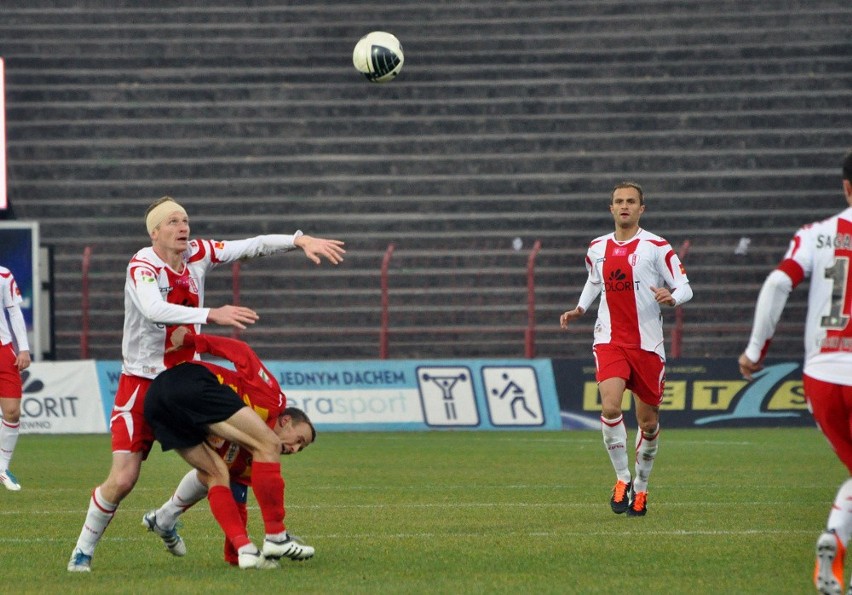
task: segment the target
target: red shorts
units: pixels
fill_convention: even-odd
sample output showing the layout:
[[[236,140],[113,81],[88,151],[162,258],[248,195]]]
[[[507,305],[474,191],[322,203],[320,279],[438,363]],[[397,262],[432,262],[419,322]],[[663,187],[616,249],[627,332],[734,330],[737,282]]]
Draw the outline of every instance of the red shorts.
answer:
[[[625,380],[626,388],[631,391],[641,400],[647,404],[655,407],[661,405],[665,381],[665,363],[657,353],[636,348],[626,347],[609,344],[596,344],[593,349],[596,365],[596,379],[598,383],[611,378],[621,378]]]
[[[822,381],[803,375],[803,386],[806,399],[815,421],[831,445],[838,457],[852,476],[852,386],[834,384]]]
[[[22,399],[22,381],[20,373],[17,367],[17,356],[12,346],[12,342],[4,345],[0,346],[0,397]]]
[[[154,439],[153,432],[144,417],[144,398],[151,383],[151,379],[121,374],[114,400],[114,404],[110,419],[110,428],[112,435],[112,452],[142,452],[145,460],[151,450]]]

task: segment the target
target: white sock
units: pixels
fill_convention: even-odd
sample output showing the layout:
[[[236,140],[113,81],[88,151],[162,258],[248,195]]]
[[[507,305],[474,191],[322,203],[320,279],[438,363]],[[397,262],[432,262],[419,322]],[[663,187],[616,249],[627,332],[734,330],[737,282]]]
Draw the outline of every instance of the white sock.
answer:
[[[834,500],[827,522],[827,529],[834,530],[844,546],[848,543],[852,534],[852,478],[845,481],[840,487]]]
[[[631,478],[629,467],[629,463],[626,449],[627,439],[627,434],[626,427],[623,420],[623,415],[613,420],[608,420],[601,416],[601,425],[604,443],[619,481],[630,482]]]
[[[0,472],[5,472],[9,467],[15,448],[19,436],[20,422],[16,423],[11,423],[4,419],[0,421]]]
[[[633,487],[635,492],[647,492],[648,479],[654,463],[658,447],[660,428],[659,423],[652,435],[648,436],[640,429],[637,431],[636,442],[635,475]]]
[[[253,543],[248,543],[237,550],[238,554],[243,554],[248,553],[252,554],[259,555],[260,551]]]
[[[178,517],[196,503],[207,497],[208,489],[198,478],[197,472],[193,469],[186,474],[181,480],[173,495],[156,512],[156,521],[158,526],[164,529],[171,529],[176,525]]]
[[[286,530],[280,533],[272,534],[265,534],[265,538],[272,541],[279,542],[286,541],[288,538],[288,534]]]
[[[81,550],[87,555],[93,555],[96,547],[99,541],[113,517],[118,505],[109,502],[102,498],[100,494],[100,486],[94,490],[90,501],[86,518],[76,545]]]

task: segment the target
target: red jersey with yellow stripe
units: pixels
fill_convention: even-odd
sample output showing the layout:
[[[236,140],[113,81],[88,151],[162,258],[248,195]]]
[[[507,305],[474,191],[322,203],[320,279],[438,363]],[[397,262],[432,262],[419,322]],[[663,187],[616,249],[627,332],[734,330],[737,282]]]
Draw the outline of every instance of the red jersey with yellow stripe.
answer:
[[[210,362],[202,361],[194,362],[206,367],[215,374],[220,383],[229,386],[263,421],[275,420],[286,407],[286,398],[273,374],[266,368],[252,349],[244,342],[224,337],[200,334],[202,335],[187,335],[184,341],[185,347],[194,348],[197,353],[205,353],[228,360],[234,364],[234,370]]]

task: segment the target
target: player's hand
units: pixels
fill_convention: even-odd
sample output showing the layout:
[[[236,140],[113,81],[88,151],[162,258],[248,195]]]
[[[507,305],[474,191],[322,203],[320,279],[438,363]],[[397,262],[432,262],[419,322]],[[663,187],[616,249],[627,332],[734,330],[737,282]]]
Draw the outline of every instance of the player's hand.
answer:
[[[738,359],[739,369],[744,378],[750,381],[754,379],[753,374],[763,369],[763,364],[759,362],[753,362],[743,352]]]
[[[30,351],[21,351],[17,354],[16,361],[16,366],[19,372],[24,370],[30,366],[31,362]]]
[[[252,324],[259,319],[259,315],[251,309],[246,307],[230,305],[220,307],[209,310],[207,322],[227,326],[232,326],[244,330],[247,324]]]
[[[333,240],[318,238],[306,235],[302,235],[295,240],[294,244],[298,247],[302,249],[307,257],[316,264],[321,264],[321,256],[336,265],[343,261],[343,256],[346,252],[343,248],[344,242],[337,240]]]
[[[179,350],[184,347],[185,337],[194,332],[189,326],[178,326],[172,332],[169,338],[171,346],[167,348],[165,353],[171,353]]]
[[[672,306],[675,306],[676,303],[669,289],[665,288],[658,288],[651,286],[650,289],[654,294],[656,303]]]
[[[568,311],[564,312],[560,317],[560,327],[563,329],[567,329],[570,321],[574,320],[580,317],[585,313],[584,309],[580,307],[576,307],[575,309]]]

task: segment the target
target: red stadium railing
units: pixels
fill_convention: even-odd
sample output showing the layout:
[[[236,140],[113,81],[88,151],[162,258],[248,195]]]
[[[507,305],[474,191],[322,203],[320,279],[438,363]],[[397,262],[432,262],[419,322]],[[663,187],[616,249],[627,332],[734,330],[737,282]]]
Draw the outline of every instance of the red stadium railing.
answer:
[[[86,246],[83,251],[82,268],[81,323],[82,328],[81,331],[80,341],[81,359],[88,359],[89,351],[88,341],[89,335],[89,275],[92,247]]]
[[[391,243],[388,246],[382,261],[380,281],[381,287],[381,317],[379,339],[380,337],[379,355],[380,359],[387,359],[389,354],[389,267],[391,258],[395,248],[395,244]]]
[[[411,333],[426,332],[439,334],[444,333],[451,334],[495,331],[499,332],[523,330],[525,358],[534,358],[536,353],[535,338],[535,264],[536,258],[541,249],[541,242],[537,240],[534,244],[527,261],[527,323],[523,329],[502,327],[484,328],[480,326],[465,326],[431,327],[427,328],[417,327],[395,328],[393,333]],[[390,325],[389,274],[390,261],[396,247],[392,242],[388,246],[382,261],[380,278],[381,290],[381,313],[379,335],[379,359],[388,359],[390,350],[389,341],[391,332]]]
[[[527,318],[525,327],[489,327],[456,325],[446,327],[412,328],[396,328],[393,333],[406,333],[427,332],[440,334],[445,333],[510,332],[523,332],[525,357],[532,358],[536,356],[535,281],[535,269],[536,259],[541,249],[541,242],[536,240],[528,257],[526,270],[527,280]],[[389,287],[390,262],[396,247],[392,242],[387,248],[382,261],[380,278],[381,290],[381,313],[379,333],[379,359],[386,359],[390,357],[390,304]],[[89,355],[90,321],[90,293],[89,282],[92,248],[88,246],[84,248],[82,263],[82,296],[81,300],[82,324],[80,339],[81,358],[87,359]],[[232,266],[232,301],[235,306],[240,304],[241,264],[238,260]],[[238,337],[240,333],[239,329],[234,329],[231,336]]]
[[[528,310],[527,328],[525,334],[525,356],[528,358],[534,358],[536,354],[535,337],[535,282],[534,278],[536,258],[541,249],[541,242],[537,239],[528,258],[527,269],[527,312]]]

